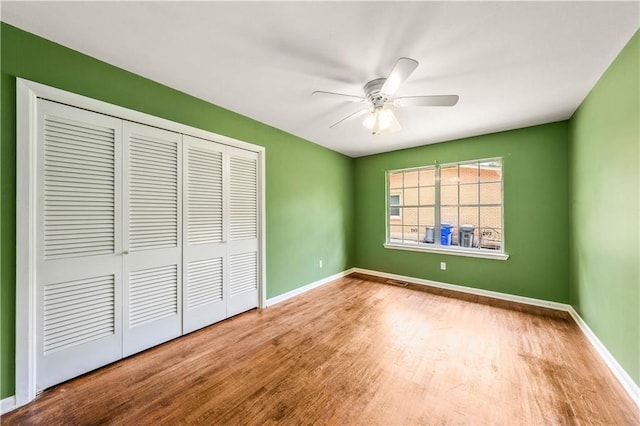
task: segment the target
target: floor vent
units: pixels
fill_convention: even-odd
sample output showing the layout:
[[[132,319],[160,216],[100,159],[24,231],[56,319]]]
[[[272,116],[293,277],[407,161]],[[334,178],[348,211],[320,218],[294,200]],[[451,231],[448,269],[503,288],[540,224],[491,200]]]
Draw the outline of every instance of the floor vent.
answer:
[[[406,282],[389,279],[388,280],[387,278],[386,283],[389,284],[397,286],[405,287],[409,284]]]

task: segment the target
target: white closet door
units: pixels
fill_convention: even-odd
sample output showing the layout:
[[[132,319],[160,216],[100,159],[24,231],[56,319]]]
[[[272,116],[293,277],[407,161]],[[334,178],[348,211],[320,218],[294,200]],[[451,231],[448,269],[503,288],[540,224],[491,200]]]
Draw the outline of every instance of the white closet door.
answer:
[[[121,243],[120,160],[121,120],[44,100],[38,100],[37,112],[36,245],[36,296],[37,300],[36,329],[36,388],[41,390],[121,358],[122,353],[121,314]]]
[[[181,303],[182,281],[181,235],[182,227],[182,186],[181,135],[176,133],[124,121],[123,125],[124,191],[123,291],[124,317],[123,355],[127,356],[181,335],[182,309]]]
[[[225,146],[212,142],[191,137],[184,135],[183,140],[184,176],[184,224],[183,255],[184,263],[183,332],[187,333],[226,318],[226,296],[223,283],[229,281],[225,263],[226,253],[224,218],[226,217],[223,185],[224,177],[227,173],[224,167]]]
[[[229,200],[228,241],[227,246],[229,275],[227,315],[229,317],[248,310],[258,306],[258,272],[259,268],[258,243],[259,228],[258,217],[258,153],[235,148],[227,147],[229,170],[228,188]]]

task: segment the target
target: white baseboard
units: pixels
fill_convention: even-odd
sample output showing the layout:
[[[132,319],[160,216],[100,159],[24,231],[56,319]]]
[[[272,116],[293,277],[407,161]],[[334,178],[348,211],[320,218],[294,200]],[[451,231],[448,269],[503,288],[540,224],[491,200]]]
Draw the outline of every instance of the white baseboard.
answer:
[[[357,268],[353,268],[354,272],[387,278],[401,281],[405,281],[421,285],[449,290],[498,299],[558,310],[564,311],[568,312],[571,307],[570,305],[561,303],[526,297],[470,287],[433,281],[429,280],[406,276],[389,273]]]
[[[329,276],[301,287],[295,289],[285,293],[266,300],[266,306],[269,307],[286,300],[308,291],[355,272],[354,268],[352,268],[333,275]]]
[[[11,396],[0,400],[0,414],[4,414],[13,410],[16,408],[16,403],[15,396]]]
[[[601,357],[640,409],[640,388],[633,380],[599,339],[573,307],[570,307],[569,313]]]
[[[412,277],[358,268],[352,268],[353,272],[365,274],[423,285],[433,287],[488,297],[563,311],[569,313],[581,330],[620,383],[639,408],[640,406],[640,388],[622,367],[593,332],[571,305],[538,299],[514,295],[469,287],[444,283]]]

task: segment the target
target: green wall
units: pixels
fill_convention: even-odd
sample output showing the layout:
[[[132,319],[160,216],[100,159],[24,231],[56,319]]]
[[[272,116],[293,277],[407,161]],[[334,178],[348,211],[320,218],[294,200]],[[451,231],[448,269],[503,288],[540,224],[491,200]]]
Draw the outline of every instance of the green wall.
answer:
[[[355,159],[356,235],[355,263],[358,267],[391,273],[565,303],[569,302],[568,265],[568,241],[567,122],[550,124],[413,148]],[[504,190],[504,221],[505,251],[511,256],[505,261],[386,249],[382,246],[385,240],[385,171],[432,164],[487,158],[503,156]],[[439,267],[441,261],[447,261],[447,271],[442,271]]]
[[[352,177],[353,165],[352,159],[286,133],[61,46],[3,23],[1,29],[1,99],[0,182],[1,186],[0,305],[0,399],[14,394],[15,288],[15,96],[16,76],[84,95],[90,97],[266,147],[266,176],[267,296],[272,297],[352,267],[353,215]],[[324,260],[324,268],[317,267],[320,259]]]
[[[571,302],[580,315],[636,383],[640,385],[640,199],[640,32],[637,32],[590,93],[570,120],[570,148],[571,216],[572,242],[570,270],[571,280]]]

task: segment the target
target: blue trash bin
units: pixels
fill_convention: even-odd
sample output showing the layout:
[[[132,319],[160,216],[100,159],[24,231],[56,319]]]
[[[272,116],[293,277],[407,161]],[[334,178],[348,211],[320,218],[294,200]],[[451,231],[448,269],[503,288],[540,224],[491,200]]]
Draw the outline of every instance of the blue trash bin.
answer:
[[[450,246],[452,241],[452,239],[453,225],[445,223],[442,223],[440,227],[441,229],[441,245],[444,246]]]

